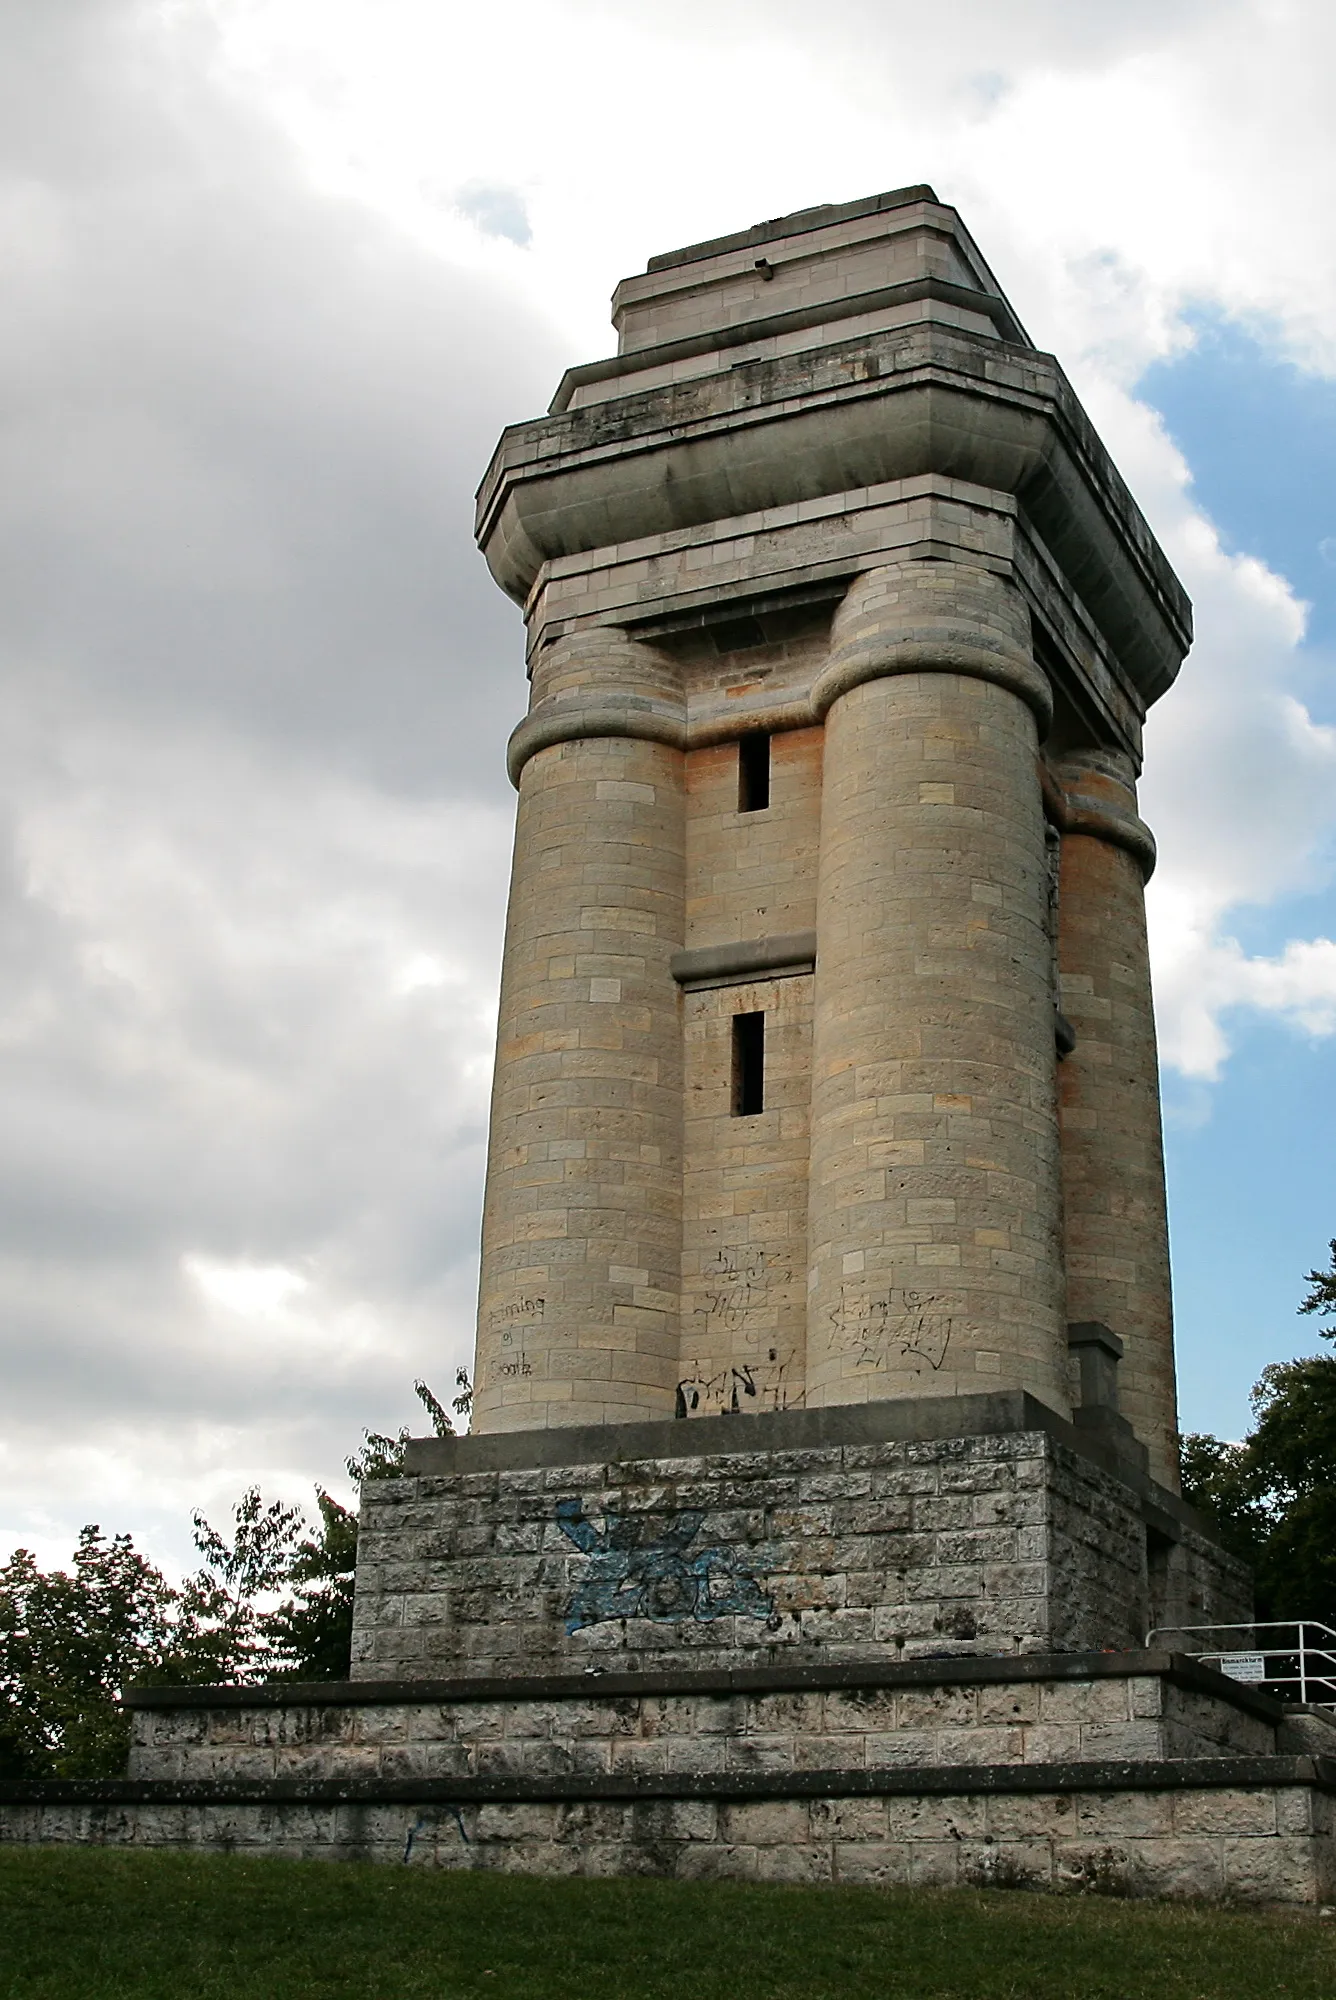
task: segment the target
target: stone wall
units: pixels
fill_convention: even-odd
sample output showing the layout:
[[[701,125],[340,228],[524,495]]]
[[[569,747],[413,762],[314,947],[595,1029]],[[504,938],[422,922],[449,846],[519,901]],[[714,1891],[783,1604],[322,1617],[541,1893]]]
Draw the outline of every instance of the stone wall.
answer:
[[[1334,1768],[1321,1772],[1306,1758],[1145,1768],[1136,1782],[1123,1766],[1047,1767],[1040,1785],[1009,1783],[990,1770],[958,1775],[966,1787],[949,1793],[882,1772],[878,1791],[834,1791],[817,1796],[584,1798],[508,1800],[449,1797],[429,1785],[193,1788],[0,1783],[0,1842],[169,1847],[556,1875],[633,1875],[923,1886],[985,1886],[1301,1905],[1336,1897],[1333,1826]]]
[[[1142,1653],[912,1660],[894,1664],[488,1680],[133,1689],[134,1745],[129,1778],[113,1782],[0,1782],[0,1841],[191,1847],[555,1874],[645,1874],[878,1883],[958,1883],[1305,1903],[1333,1894],[1336,1717],[1289,1709],[1182,1656]]]
[[[675,1667],[911,1658],[934,1653],[1017,1654],[1136,1646],[1152,1622],[1144,1497],[1085,1453],[1080,1436],[1030,1398],[870,1404],[863,1413],[836,1410],[411,1446],[421,1470],[364,1487],[352,1673],[359,1679]],[[1166,1530],[1156,1621],[1188,1624],[1249,1615],[1245,1573],[1196,1532],[1185,1508],[1155,1516]],[[542,1441],[575,1446],[575,1462],[543,1463]],[[939,1435],[886,1436],[887,1428],[911,1425]],[[957,1421],[983,1434],[942,1436]]]
[[[303,1689],[280,1706],[239,1704],[137,1708],[128,1775],[133,1779],[184,1782],[230,1779],[572,1778],[1012,1765],[1273,1755],[1290,1744],[1274,1703],[1220,1689],[1219,1678],[1143,1655],[1139,1672],[1106,1655],[1068,1662],[1030,1661],[1037,1673],[1022,1675],[1020,1662],[946,1663],[935,1678],[920,1668],[865,1674],[777,1671],[740,1677],[760,1685],[727,1688],[711,1675],[678,1676],[675,1688],[609,1675],[610,1688],[555,1679],[511,1693],[474,1683],[445,1698],[415,1699],[408,1683],[366,1701],[355,1683],[315,1700]],[[1336,1753],[1336,1726],[1327,1727],[1328,1747]]]

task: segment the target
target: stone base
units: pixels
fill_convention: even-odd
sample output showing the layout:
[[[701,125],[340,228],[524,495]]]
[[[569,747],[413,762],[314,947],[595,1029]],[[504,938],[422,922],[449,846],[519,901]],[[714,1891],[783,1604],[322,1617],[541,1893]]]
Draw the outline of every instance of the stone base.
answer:
[[[1250,1580],[1178,1498],[1150,1481],[1130,1435],[1074,1426],[1021,1392],[979,1397],[899,1400],[807,1411],[411,1442],[404,1477],[363,1488],[352,1673],[356,1679],[777,1664],[892,1660],[942,1653],[1021,1654],[1136,1647],[1152,1627],[1246,1620],[1251,1614]]]
[[[538,1873],[1024,1887],[1300,1904],[1336,1897],[1336,1757],[1336,1718],[1293,1712],[1184,1658],[1137,1653],[1058,1658],[936,1660],[895,1665],[539,1678],[523,1681],[136,1690],[131,1777],[114,1783],[0,1783],[0,1840],[190,1847]]]
[[[539,1871],[887,1882],[989,1882],[1302,1902],[1332,1894],[1336,1722],[1291,1717],[1273,1701],[1182,1659],[1134,1651],[1148,1627],[1247,1618],[1248,1580],[1177,1498],[1152,1485],[1124,1430],[1078,1428],[1021,1394],[411,1443],[405,1476],[363,1488],[352,1681],[334,1686],[139,1690],[129,1778],[115,1785],[0,1785],[0,1838],[226,1847]]]
[[[600,1781],[822,1771],[862,1774],[884,1768],[1086,1765],[1336,1752],[1336,1720],[1291,1710],[1186,1658],[1153,1653],[919,1661],[858,1667],[787,1663],[773,1669],[552,1676],[507,1680],[132,1690],[135,1729],[128,1776],[151,1781],[464,1779],[491,1782]]]

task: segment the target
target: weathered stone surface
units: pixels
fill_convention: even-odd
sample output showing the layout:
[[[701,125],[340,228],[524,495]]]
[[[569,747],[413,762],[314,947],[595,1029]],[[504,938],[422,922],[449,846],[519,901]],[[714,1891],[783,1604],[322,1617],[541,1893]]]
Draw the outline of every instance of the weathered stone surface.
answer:
[[[0,1784],[0,1842],[175,1847],[552,1875],[641,1875],[927,1886],[991,1886],[1073,1892],[1310,1905],[1327,1897],[1334,1879],[1330,1806],[1336,1771],[1322,1785],[1295,1773],[1235,1789],[1119,1789],[1111,1771],[1093,1766],[1100,1789],[1082,1793],[1067,1768],[1054,1788],[1015,1793],[997,1771],[978,1772],[982,1787],[949,1797],[907,1789],[887,1797],[839,1796],[718,1801],[702,1798],[620,1801],[288,1797],[19,1799],[17,1784]],[[1224,1829],[1207,1823],[1206,1801],[1221,1801]]]
[[[1074,1651],[1139,1644],[1152,1617],[1144,1496],[1047,1431],[786,1446],[781,1432],[799,1419],[764,1417],[709,1428],[737,1447],[694,1453],[695,1425],[655,1426],[665,1456],[613,1456],[623,1433],[608,1430],[609,1458],[593,1464],[497,1467],[480,1493],[477,1475],[417,1473],[364,1489],[355,1618],[354,1676],[363,1679],[771,1662],[777,1659],[854,1660],[941,1653]],[[1184,1514],[1170,1556],[1181,1623],[1247,1615],[1244,1573],[1197,1535]]]
[[[135,1697],[131,1778],[164,1781],[446,1777],[538,1779],[633,1775],[765,1773],[1218,1759],[1275,1755],[1287,1728],[1282,1707],[1183,1661],[1135,1654],[1051,1660],[962,1659],[865,1670],[790,1666],[791,1684],[718,1688],[718,1676],[693,1671],[652,1689],[623,1676],[604,1693],[580,1679],[461,1687],[453,1699],[417,1697],[410,1682],[359,1701],[323,1704],[308,1691],[269,1690],[263,1704],[237,1689],[225,1704],[210,1691],[169,1697],[148,1689]],[[1204,1794],[1203,1812],[1229,1818],[1227,1795]],[[750,1677],[759,1684],[783,1679],[784,1668]]]
[[[0,1840],[214,1847],[550,1874],[649,1874],[772,1880],[968,1884],[1290,1902],[1326,1897],[1336,1876],[1336,1760],[1276,1754],[1288,1727],[1283,1705],[1180,1657],[1147,1653],[1022,1656],[640,1674],[453,1683],[345,1684],[340,1688],[143,1689],[133,1696],[135,1747],[128,1781],[0,1785]]]

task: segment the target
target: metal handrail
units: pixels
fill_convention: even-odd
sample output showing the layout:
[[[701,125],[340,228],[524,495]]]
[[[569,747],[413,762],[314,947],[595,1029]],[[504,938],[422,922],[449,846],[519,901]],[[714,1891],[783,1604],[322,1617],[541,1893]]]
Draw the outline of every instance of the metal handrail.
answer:
[[[1296,1698],[1279,1691],[1295,1688],[1301,1704],[1336,1709],[1336,1630],[1316,1620],[1290,1620],[1193,1626],[1166,1625],[1154,1628],[1146,1635],[1146,1647],[1168,1638],[1185,1639],[1232,1634],[1250,1635],[1250,1646],[1188,1647],[1191,1655],[1233,1679],[1262,1685],[1283,1699]],[[1279,1632],[1294,1634],[1294,1642],[1258,1643],[1260,1634]],[[1269,1671],[1272,1662],[1295,1663],[1298,1671],[1287,1673]]]

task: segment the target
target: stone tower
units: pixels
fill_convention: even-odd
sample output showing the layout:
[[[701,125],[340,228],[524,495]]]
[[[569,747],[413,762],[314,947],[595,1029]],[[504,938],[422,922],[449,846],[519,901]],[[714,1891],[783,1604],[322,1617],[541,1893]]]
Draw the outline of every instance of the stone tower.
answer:
[[[495,578],[525,610],[532,694],[508,755],[519,796],[487,1172],[473,1435],[412,1441],[401,1480],[368,1483],[362,1495],[352,1672],[358,1682],[467,1676],[783,1672],[1137,1647],[1149,1630],[1247,1615],[1248,1581],[1179,1498],[1164,1181],[1143,895],[1155,848],[1134,801],[1145,711],[1173,681],[1190,640],[1189,604],[1053,358],[1034,349],[955,212],[922,187],[800,214],[657,258],[615,292],[619,353],[566,374],[548,416],[505,432],[479,493],[477,534]]]
[[[1155,849],[1134,802],[1144,713],[1172,682],[1191,638],[1187,599],[1053,358],[1034,349],[955,211],[921,187],[800,214],[657,258],[615,291],[616,356],[568,371],[547,417],[506,431],[479,494],[478,536],[496,581],[525,609],[532,696],[509,752],[519,796],[485,1205],[475,1428],[481,1434],[1014,1392],[1099,1431],[1175,1488],[1175,1393],[1158,1085],[1142,894]]]
[[[1157,1083],[1142,892],[1155,852],[1134,805],[1143,714],[1176,673],[1190,638],[1187,601],[1052,358],[1033,349],[954,211],[921,188],[794,216],[661,258],[617,289],[618,355],[567,374],[548,417],[506,432],[479,496],[479,536],[495,576],[526,611],[533,698],[509,754],[519,797],[487,1182],[474,1434],[409,1440],[401,1475],[367,1480],[361,1498],[350,1680],[337,1684],[139,1690],[129,1780],[79,1807],[96,1838],[234,1843],[534,1872],[1113,1887],[1126,1894],[1331,1900],[1330,1724],[1161,1648],[1252,1614],[1248,1578],[1175,1491],[1173,1367]]]

